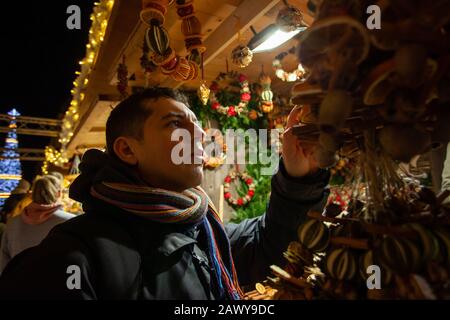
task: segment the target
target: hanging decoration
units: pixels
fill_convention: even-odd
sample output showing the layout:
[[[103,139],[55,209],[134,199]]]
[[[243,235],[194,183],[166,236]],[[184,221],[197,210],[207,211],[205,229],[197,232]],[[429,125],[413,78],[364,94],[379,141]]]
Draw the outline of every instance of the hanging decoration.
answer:
[[[206,106],[209,100],[210,93],[211,91],[209,87],[207,85],[205,80],[204,79],[204,66],[203,53],[201,56],[201,71],[202,71],[201,75],[202,79],[201,83],[197,92],[197,94],[203,106]]]
[[[262,112],[267,113],[271,112],[273,109],[273,93],[271,90],[271,80],[270,76],[266,74],[262,71],[259,77],[259,80],[262,87],[260,108]]]
[[[281,53],[276,56],[272,63],[276,76],[281,80],[287,82],[294,82],[300,80],[305,80],[305,71],[300,62],[297,68],[290,72],[285,71],[282,64],[282,60],[288,55],[291,54],[295,55],[296,47],[293,47],[287,51]]]
[[[141,68],[143,69],[146,74],[152,73],[152,72],[156,71],[158,67],[149,59],[149,53],[150,51],[148,47],[146,39],[144,39],[143,44],[142,51],[142,55],[140,59]]]
[[[241,207],[245,205],[251,201],[255,193],[255,185],[254,180],[248,173],[244,172],[240,172],[236,170],[232,170],[229,175],[226,176],[224,180],[224,197],[230,205],[235,206]],[[237,178],[246,184],[248,188],[247,194],[243,197],[235,198],[230,193],[231,189],[230,184]]]
[[[251,94],[248,81],[246,76],[242,74],[238,75],[238,80],[240,84],[241,89],[240,90],[240,101],[237,106],[231,105],[227,106],[223,106],[218,100],[216,96],[214,91],[211,92],[210,101],[211,99],[211,108],[222,114],[232,117],[240,115],[248,112],[247,108],[248,104],[251,99]],[[235,76],[235,73],[230,72],[225,74],[221,74],[216,81],[219,81],[224,78],[227,77],[231,78]]]
[[[206,136],[209,141],[210,138],[211,143],[215,144],[215,148],[211,154],[207,154],[204,167],[208,169],[215,169],[223,165],[226,159],[226,153],[227,147],[225,143],[224,144],[224,139],[222,134],[220,130],[208,128],[204,130]],[[215,150],[219,151],[217,155]]]
[[[121,96],[121,99],[125,99],[128,95],[128,69],[125,62],[125,56],[123,56],[122,61],[118,66],[117,71],[117,76],[118,80],[117,84],[117,88]]]
[[[201,31],[201,24],[195,15],[193,0],[176,0],[177,13],[181,21],[181,30],[185,38],[185,46],[188,53],[187,57],[182,57],[176,53],[170,45],[170,40],[168,32],[163,26],[168,6],[174,1],[162,0],[143,0],[143,8],[140,15],[141,19],[148,27],[145,38],[148,47],[151,53],[149,58],[156,66],[160,67],[161,73],[169,76],[176,81],[185,81],[197,78],[199,71],[200,55],[207,49],[203,46]]]
[[[240,68],[246,68],[252,61],[253,57],[253,53],[249,47],[242,45],[238,45],[237,47],[232,50],[231,56],[233,64],[239,67]]]
[[[206,106],[209,100],[210,93],[211,91],[208,87],[204,81],[202,81],[201,85],[200,85],[198,90],[197,93],[198,96],[203,105]]]
[[[300,10],[293,6],[287,3],[287,1],[283,1],[286,6],[280,10],[277,16],[276,21],[277,26],[284,32],[291,32],[297,30],[302,27],[304,27],[303,16]]]
[[[238,41],[239,45],[233,49],[231,55],[232,63],[240,68],[246,68],[252,61],[253,57],[253,53],[251,49],[242,43],[241,30],[241,24],[240,19],[239,17],[236,26],[237,31],[238,35]]]

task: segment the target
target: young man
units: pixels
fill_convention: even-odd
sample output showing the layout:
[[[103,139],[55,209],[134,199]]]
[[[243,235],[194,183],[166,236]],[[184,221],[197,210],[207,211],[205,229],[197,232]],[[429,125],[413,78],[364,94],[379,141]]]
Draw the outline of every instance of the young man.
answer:
[[[295,240],[297,226],[305,220],[307,211],[314,207],[320,210],[327,197],[328,172],[318,169],[311,150],[306,150],[288,129],[284,135],[283,158],[278,173],[273,176],[269,207],[265,215],[239,223],[222,226],[213,206],[199,186],[203,176],[203,167],[194,159],[202,157],[203,151],[201,143],[202,131],[182,95],[168,88],[151,88],[126,99],[111,112],[106,127],[107,154],[94,149],[86,152],[80,165],[81,174],[70,187],[70,197],[81,202],[86,213],[53,229],[47,238],[38,246],[19,255],[8,265],[0,279],[0,298],[121,299],[238,299],[243,295],[239,285],[247,285],[266,279],[271,264],[283,264],[283,252],[291,241]],[[171,139],[172,133],[179,128],[189,130],[192,138],[192,164],[175,165],[171,158],[172,149],[178,142]],[[288,120],[291,127],[297,114],[295,109]]]

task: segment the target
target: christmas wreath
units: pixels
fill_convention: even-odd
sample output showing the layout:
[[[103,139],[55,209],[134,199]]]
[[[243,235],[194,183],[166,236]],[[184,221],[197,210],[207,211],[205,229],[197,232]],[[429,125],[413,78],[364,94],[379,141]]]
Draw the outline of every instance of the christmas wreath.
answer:
[[[214,92],[219,90],[217,82],[214,82],[211,86],[211,95],[210,99],[211,103],[211,108],[216,111],[229,117],[233,117],[248,112],[247,108],[248,104],[251,99],[251,94],[248,81],[246,76],[242,74],[238,75],[238,80],[241,88],[240,91],[240,101],[238,105],[234,106],[235,105],[224,106],[219,102]],[[232,77],[235,73],[228,73],[219,76],[218,81],[226,77]]]
[[[242,207],[251,201],[255,193],[255,184],[253,178],[245,172],[232,171],[229,175],[225,177],[224,182],[224,197],[230,205]],[[237,177],[246,184],[248,188],[248,190],[246,195],[237,199],[232,196],[230,192],[230,183],[234,181]]]
[[[289,54],[295,54],[295,52],[296,48],[294,47],[289,50],[285,52],[283,52],[276,56],[272,63],[275,73],[275,74],[280,80],[288,82],[295,82],[295,81],[304,79],[305,75],[305,71],[302,65],[299,62],[297,69],[294,70],[290,72],[285,71],[282,64],[282,60]]]

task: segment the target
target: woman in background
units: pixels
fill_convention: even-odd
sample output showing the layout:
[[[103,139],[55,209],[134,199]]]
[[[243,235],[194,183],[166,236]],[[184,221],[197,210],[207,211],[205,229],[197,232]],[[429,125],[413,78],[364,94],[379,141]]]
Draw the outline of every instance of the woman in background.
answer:
[[[62,189],[62,184],[60,180],[54,176],[47,175],[38,178],[34,181],[32,189],[32,203],[27,206],[20,215],[10,219],[7,224],[2,239],[0,253],[0,273],[4,269],[7,263],[17,254],[26,249],[37,245],[46,237],[48,232],[55,226],[75,216],[64,211],[61,203]]]

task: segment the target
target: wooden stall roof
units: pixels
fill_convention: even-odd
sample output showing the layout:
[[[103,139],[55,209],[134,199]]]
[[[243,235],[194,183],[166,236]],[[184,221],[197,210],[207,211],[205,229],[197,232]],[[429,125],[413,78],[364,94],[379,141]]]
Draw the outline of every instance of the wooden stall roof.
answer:
[[[146,78],[140,65],[144,35],[146,27],[140,20],[141,0],[115,0],[111,15],[102,45],[95,62],[85,94],[85,98],[79,108],[80,120],[67,147],[69,157],[78,147],[101,147],[105,145],[104,129],[107,117],[114,106],[120,100],[116,87],[117,79],[116,75],[118,65],[125,55],[129,74],[134,76],[134,80],[129,82],[129,86],[157,85],[193,89],[199,87],[200,77],[193,81],[178,83],[157,72]],[[226,61],[230,59],[231,52],[238,44],[238,30],[241,35],[241,42],[246,44],[253,36],[250,25],[258,32],[275,22],[278,11],[285,5],[279,0],[194,0],[196,15],[202,24],[202,30],[207,50],[204,57],[205,80],[209,82],[215,79],[219,73],[226,70]],[[272,51],[254,54],[253,61],[246,69],[240,69],[229,62],[229,70],[238,70],[248,76],[251,81],[256,81],[262,69],[273,77],[272,89],[276,93],[288,93],[292,84],[284,83],[275,77],[272,67],[272,62],[275,56],[297,44],[297,40],[293,39]],[[169,32],[171,45],[178,53],[183,53],[184,43],[180,28],[181,22],[171,6],[166,17],[165,27]],[[306,0],[289,0],[290,4],[295,6],[301,10],[306,24],[311,24],[313,19],[308,14],[306,8]],[[283,60],[286,70],[295,69],[298,63],[292,54]]]

